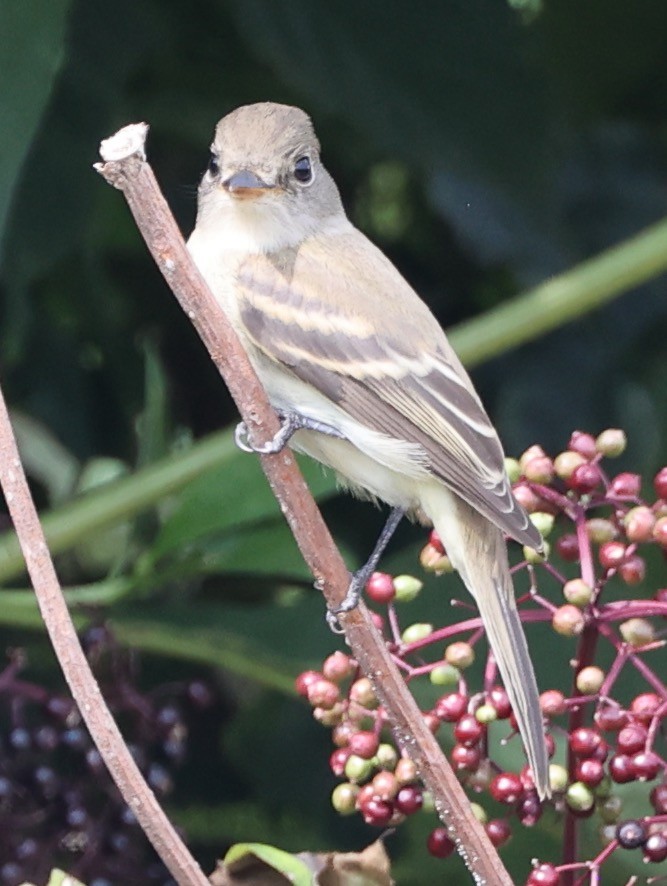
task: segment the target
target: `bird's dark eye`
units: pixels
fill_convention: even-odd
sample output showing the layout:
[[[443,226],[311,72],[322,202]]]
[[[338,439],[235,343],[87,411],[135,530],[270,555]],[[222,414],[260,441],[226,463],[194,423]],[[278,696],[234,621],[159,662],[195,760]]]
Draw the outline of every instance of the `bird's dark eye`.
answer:
[[[303,184],[307,184],[312,181],[313,175],[310,158],[306,156],[302,156],[296,160],[294,167],[294,176],[299,183]]]
[[[213,176],[217,176],[220,170],[219,163],[217,155],[212,152],[211,153],[207,169],[207,171]]]

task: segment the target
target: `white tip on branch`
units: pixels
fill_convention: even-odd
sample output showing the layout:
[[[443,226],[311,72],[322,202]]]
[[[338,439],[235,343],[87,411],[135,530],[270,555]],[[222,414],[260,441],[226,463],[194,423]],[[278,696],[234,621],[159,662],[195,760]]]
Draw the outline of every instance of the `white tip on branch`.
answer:
[[[100,156],[104,162],[121,161],[135,155],[139,155],[142,160],[146,160],[145,151],[145,142],[149,127],[147,123],[136,123],[127,125],[108,138],[101,141],[100,146]]]

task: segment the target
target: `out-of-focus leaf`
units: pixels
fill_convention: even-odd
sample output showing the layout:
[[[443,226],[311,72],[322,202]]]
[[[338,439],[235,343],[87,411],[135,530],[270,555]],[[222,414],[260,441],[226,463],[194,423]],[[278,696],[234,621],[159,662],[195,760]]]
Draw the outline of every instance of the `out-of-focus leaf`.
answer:
[[[543,171],[549,106],[540,69],[529,60],[528,33],[508,6],[491,0],[441,3],[419,13],[409,4],[387,6],[378,0],[358,4],[350,0],[316,4],[301,0],[236,0],[231,4],[243,38],[295,88],[312,97],[312,107],[339,114],[367,134],[373,142],[428,169],[454,167],[498,182],[528,196],[527,184]]]
[[[240,573],[259,576],[287,576],[295,580],[308,580],[311,574],[284,519],[280,516],[275,519],[259,522],[235,531],[215,534],[199,541],[192,548],[186,547],[187,559],[195,558],[195,567],[200,574],[210,574]]]
[[[308,866],[299,858],[276,847],[257,843],[242,843],[231,847],[224,858],[225,878],[218,879],[222,872],[217,871],[212,882],[221,884],[250,883],[260,884],[274,882],[262,875],[261,868],[267,866],[283,875],[286,883],[292,883],[296,886],[312,886],[314,881]]]
[[[248,524],[259,525],[265,520],[275,518],[279,511],[278,505],[262,471],[258,458],[237,450],[231,454],[225,465],[196,480],[183,492],[178,506],[165,522],[150,552],[155,557],[162,556],[173,549],[214,533],[222,533]],[[325,472],[310,459],[300,459],[299,462],[311,490],[317,498],[325,498],[335,493],[335,479],[331,472]]]
[[[163,601],[158,604],[122,604],[109,614],[110,623],[117,637],[133,647],[165,656],[220,667],[252,681],[292,695],[294,675],[313,664],[330,643],[321,595],[313,591],[291,606],[279,606],[272,603],[246,606],[197,602],[179,603]]]
[[[24,466],[28,475],[42,483],[46,487],[50,504],[56,506],[71,496],[80,470],[80,462],[55,436],[44,424],[21,412],[12,411],[11,419]]]
[[[0,131],[3,135],[0,139],[0,261],[2,257],[2,247],[6,217],[19,175],[64,58],[63,46],[70,0],[50,0],[46,4],[39,0],[0,3]]]
[[[47,886],[85,886],[82,882],[68,874],[60,870],[54,869],[51,873]]]

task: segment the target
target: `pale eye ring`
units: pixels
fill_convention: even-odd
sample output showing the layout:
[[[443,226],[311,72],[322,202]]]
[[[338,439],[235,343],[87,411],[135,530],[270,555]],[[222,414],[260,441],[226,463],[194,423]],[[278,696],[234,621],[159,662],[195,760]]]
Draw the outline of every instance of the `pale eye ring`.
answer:
[[[311,161],[308,156],[305,155],[300,157],[295,161],[294,168],[294,177],[299,183],[305,185],[311,183],[313,179],[313,173]]]

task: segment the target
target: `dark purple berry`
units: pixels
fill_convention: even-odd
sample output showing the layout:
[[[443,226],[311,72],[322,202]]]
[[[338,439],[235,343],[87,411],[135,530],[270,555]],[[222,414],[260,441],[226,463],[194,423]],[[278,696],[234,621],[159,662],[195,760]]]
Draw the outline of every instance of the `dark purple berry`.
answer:
[[[647,832],[644,824],[636,820],[629,820],[618,825],[616,829],[616,836],[620,845],[626,849],[634,849],[643,845],[647,839]]]

